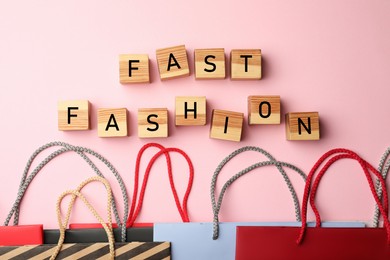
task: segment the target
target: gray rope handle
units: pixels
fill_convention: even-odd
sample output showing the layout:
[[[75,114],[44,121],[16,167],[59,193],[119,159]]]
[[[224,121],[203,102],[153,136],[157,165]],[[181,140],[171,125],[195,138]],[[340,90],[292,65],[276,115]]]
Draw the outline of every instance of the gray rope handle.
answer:
[[[16,199],[4,223],[4,227],[8,225],[13,215],[14,217],[13,224],[18,226],[20,206],[21,201],[28,187],[34,178],[46,164],[58,156],[69,151],[74,151],[84,159],[90,166],[98,176],[104,178],[104,176],[97,167],[85,153],[89,154],[95,157],[105,164],[115,176],[120,186],[124,202],[124,214],[123,219],[121,222],[114,198],[112,201],[112,206],[115,218],[118,225],[121,229],[121,238],[122,242],[126,242],[126,224],[129,210],[128,203],[128,195],[123,180],[113,165],[104,157],[98,153],[88,148],[78,146],[74,146],[63,142],[51,142],[38,148],[30,157],[26,165],[19,187]],[[42,161],[39,164],[31,173],[29,176],[27,176],[33,162],[38,155],[43,151],[53,146],[61,146],[62,148],[53,152]]]
[[[386,179],[390,168],[390,160],[387,160],[390,155],[390,148],[389,146],[382,156],[379,163],[378,170],[382,175],[383,179],[387,180]],[[376,203],[375,205],[375,209],[373,223],[373,227],[378,227],[379,223],[380,212],[378,207]],[[382,197],[383,190],[379,180],[377,178],[375,185],[376,191],[380,200]]]
[[[211,197],[213,211],[214,215],[213,224],[213,238],[214,240],[218,239],[219,235],[219,219],[218,215],[222,204],[223,197],[228,187],[236,180],[240,177],[257,168],[265,166],[273,165],[277,167],[283,178],[291,194],[294,203],[295,213],[296,220],[300,223],[301,219],[299,201],[290,180],[287,175],[283,168],[283,167],[287,167],[295,171],[306,181],[306,174],[301,170],[297,167],[291,164],[284,162],[276,161],[275,158],[266,151],[260,148],[252,146],[245,146],[233,152],[228,156],[220,163],[216,169],[212,178],[210,193]],[[217,204],[215,198],[215,194],[216,184],[217,178],[223,167],[233,158],[239,154],[246,151],[255,151],[260,153],[266,156],[270,160],[257,163],[250,166],[239,172],[233,176],[226,182],[221,190]]]

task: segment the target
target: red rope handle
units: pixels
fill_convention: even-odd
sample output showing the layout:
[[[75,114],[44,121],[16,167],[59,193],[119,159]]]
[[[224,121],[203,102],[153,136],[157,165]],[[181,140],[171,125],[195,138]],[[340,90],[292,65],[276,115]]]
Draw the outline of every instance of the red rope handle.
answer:
[[[133,225],[141,210],[146,189],[147,183],[152,166],[159,157],[164,154],[166,158],[168,170],[169,181],[176,205],[183,221],[184,222],[189,222],[189,219],[187,209],[187,203],[188,199],[192,186],[194,174],[194,170],[193,165],[190,158],[185,152],[180,149],[176,148],[165,148],[158,144],[152,143],[144,146],[140,151],[137,158],[133,200],[127,224],[127,227],[131,227]],[[189,179],[186,191],[181,205],[180,203],[174,183],[172,171],[172,167],[169,152],[176,152],[182,155],[186,160],[189,166]],[[160,148],[160,151],[154,155],[148,164],[145,173],[143,181],[137,206],[135,205],[137,200],[138,188],[138,182],[139,168],[140,160],[144,151],[148,148],[152,146]]]
[[[323,155],[316,163],[313,167],[308,176],[305,187],[304,196],[302,204],[302,224],[298,240],[297,241],[298,244],[302,242],[305,232],[306,228],[307,216],[307,207],[309,196],[310,194],[310,204],[313,210],[316,217],[316,227],[320,227],[321,221],[318,209],[315,205],[314,201],[317,190],[321,179],[329,167],[335,162],[340,159],[345,158],[353,159],[359,162],[365,174],[370,187],[372,193],[379,208],[381,212],[384,217],[384,224],[386,228],[387,233],[388,243],[390,243],[390,225],[389,221],[387,217],[388,205],[388,199],[387,192],[384,188],[384,200],[382,204],[376,192],[369,170],[378,178],[383,186],[381,187],[386,187],[385,182],[382,176],[374,167],[364,160],[354,152],[346,149],[333,149]],[[311,191],[310,190],[311,186],[311,182],[313,178],[315,173],[320,166],[327,158],[336,153],[342,153],[337,155],[330,159],[320,171],[316,178]]]

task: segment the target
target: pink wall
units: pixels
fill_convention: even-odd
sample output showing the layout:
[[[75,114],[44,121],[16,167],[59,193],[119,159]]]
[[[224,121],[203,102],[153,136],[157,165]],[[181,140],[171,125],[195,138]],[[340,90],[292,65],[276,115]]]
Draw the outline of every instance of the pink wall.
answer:
[[[318,158],[330,148],[345,147],[354,150],[376,167],[383,152],[390,144],[389,135],[390,131],[388,103],[390,92],[390,48],[389,23],[390,2],[385,0],[311,1],[304,0],[288,1],[204,1],[155,1],[154,5],[146,1],[36,1],[1,1],[0,6],[0,107],[1,111],[0,138],[2,149],[0,159],[0,222],[2,223],[16,196],[18,184],[28,157],[39,146],[50,141],[58,140],[89,147],[106,156],[117,167],[132,195],[134,166],[137,153],[143,144],[156,141],[166,146],[179,147],[187,152],[195,165],[195,180],[188,204],[192,221],[212,221],[209,193],[210,180],[215,168],[224,157],[237,148],[247,145],[259,146],[268,151],[278,159],[295,164],[307,172]],[[227,193],[221,213],[222,221],[294,220],[293,205],[282,179],[274,168],[259,169],[238,181]],[[374,203],[364,176],[355,163],[347,161],[335,165],[324,179],[317,199],[324,220],[357,220],[370,222],[373,215]],[[44,223],[47,228],[56,227],[55,203],[61,191],[74,187],[93,173],[75,154],[66,154],[47,166],[32,183],[22,205],[21,224]],[[231,49],[246,48],[262,48],[264,78],[259,81],[204,80],[196,81],[193,72],[193,51],[197,48],[224,48],[228,58]],[[247,99],[248,95],[281,95],[283,112],[318,111],[320,115],[322,136],[320,141],[286,141],[284,115],[281,125],[247,126]],[[159,160],[151,176],[140,221],[157,222],[180,220],[169,191],[164,160]],[[92,130],[79,132],[62,132],[57,130],[57,100],[88,99],[92,104]],[[189,57],[191,73],[189,77],[160,82],[155,55],[156,49],[173,46],[185,43]],[[210,117],[213,108],[243,112],[245,116],[243,138],[240,143],[209,139]],[[208,104],[208,125],[199,127],[174,127],[174,96],[206,96]],[[137,108],[168,107],[170,119],[170,137],[163,139],[138,139],[137,134]],[[118,57],[122,53],[149,53],[151,68],[151,84],[123,85],[119,84]],[[97,108],[126,107],[129,111],[130,137],[111,139],[97,137],[96,116]],[[243,168],[259,160],[256,154],[250,153],[229,164],[222,174],[218,187],[229,177]],[[175,177],[179,193],[183,194],[188,171],[184,160],[173,155]],[[95,221],[79,203],[71,222]],[[103,193],[92,193],[87,190],[88,196],[102,213],[105,204]],[[288,172],[301,199],[304,183],[295,173]],[[122,202],[118,187],[108,171],[103,171],[109,177],[118,200]],[[118,204],[122,213],[124,205]]]

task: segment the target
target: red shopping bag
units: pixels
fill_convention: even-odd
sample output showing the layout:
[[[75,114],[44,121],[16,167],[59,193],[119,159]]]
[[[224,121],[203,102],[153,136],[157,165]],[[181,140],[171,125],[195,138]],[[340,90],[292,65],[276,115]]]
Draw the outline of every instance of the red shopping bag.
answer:
[[[380,173],[372,166],[353,152],[345,149],[335,149],[326,153],[319,159],[310,172],[306,183],[302,207],[302,227],[237,227],[236,240],[236,259],[240,260],[273,259],[384,259],[390,259],[390,226],[388,218],[388,197],[386,189],[383,188],[383,202],[381,202],[376,192],[370,173],[372,173],[379,179],[382,186],[386,187],[385,182]],[[354,159],[360,164],[367,178],[372,193],[383,217],[384,223],[384,228],[320,228],[321,219],[315,204],[314,200],[318,186],[322,177],[330,166],[338,160],[343,158]],[[310,204],[316,216],[316,227],[312,228],[306,228],[307,214],[307,205],[310,197]],[[333,156],[324,166],[320,171],[312,184],[312,180],[316,171],[329,156]]]

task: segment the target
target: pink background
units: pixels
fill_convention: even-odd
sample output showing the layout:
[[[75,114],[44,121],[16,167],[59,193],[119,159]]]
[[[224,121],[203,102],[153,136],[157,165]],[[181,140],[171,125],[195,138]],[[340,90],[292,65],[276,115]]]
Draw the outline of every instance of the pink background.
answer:
[[[153,5],[148,1],[37,1],[0,1],[0,82],[2,90],[0,97],[1,120],[0,137],[2,148],[0,159],[0,222],[4,220],[16,196],[18,186],[27,159],[34,150],[45,143],[57,140],[92,148],[107,157],[116,167],[126,183],[129,195],[132,195],[135,160],[138,150],[147,142],[157,142],[170,147],[178,147],[189,153],[195,168],[194,184],[188,203],[191,221],[213,221],[209,193],[211,176],[219,162],[232,151],[245,145],[260,146],[280,160],[293,163],[308,173],[315,161],[330,148],[343,147],[352,149],[376,167],[382,154],[390,143],[389,136],[390,131],[388,103],[390,80],[390,15],[390,2],[385,0],[271,1],[248,0],[234,1],[180,1],[176,0],[156,1]],[[294,220],[294,208],[287,189],[279,173],[273,168],[259,169],[237,181],[227,192],[220,216],[221,221],[261,221]],[[22,203],[20,224],[44,223],[46,228],[56,228],[55,204],[60,192],[73,187],[94,173],[76,154],[67,153],[51,163],[34,179]],[[336,164],[324,178],[317,199],[324,220],[358,220],[370,223],[373,215],[374,203],[364,176],[355,162],[345,161]],[[196,81],[193,72],[193,51],[197,48],[225,48],[227,59],[231,49],[248,48],[261,48],[263,56],[263,79],[259,81],[208,80]],[[138,222],[180,222],[170,191],[164,161],[161,157],[151,175],[143,209]],[[57,130],[57,100],[87,99],[92,103],[91,119],[92,131],[62,132]],[[158,74],[155,53],[156,49],[173,46],[186,44],[192,74],[188,77],[161,82]],[[248,95],[280,95],[282,100],[282,125],[247,126],[247,99]],[[284,113],[306,111],[319,111],[322,137],[320,141],[286,141]],[[213,108],[243,112],[245,117],[242,141],[238,143],[208,138],[211,112]],[[195,127],[174,127],[174,104],[175,96],[207,96],[207,126]],[[141,139],[137,137],[137,108],[168,107],[170,137],[157,139]],[[130,136],[122,138],[98,138],[96,117],[97,108],[126,107],[129,111]],[[118,54],[149,54],[150,62],[151,84],[123,85],[119,83]],[[265,157],[252,153],[240,156],[225,168],[218,183],[219,189],[232,174]],[[173,154],[175,180],[180,196],[184,194],[188,172],[184,159]],[[94,186],[86,189],[86,195],[103,215],[105,201],[103,188]],[[77,204],[71,222],[96,222],[81,204]],[[294,172],[287,171],[301,200],[304,182]],[[115,180],[107,170],[101,167],[113,186],[121,214],[123,210],[122,200]],[[143,160],[143,169],[153,152],[149,152]]]

